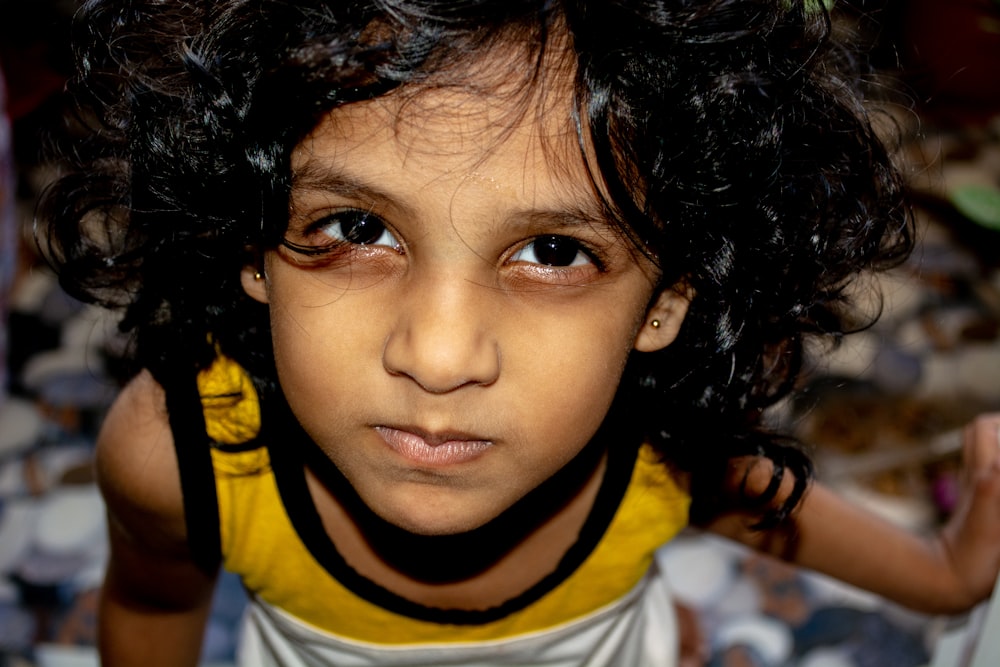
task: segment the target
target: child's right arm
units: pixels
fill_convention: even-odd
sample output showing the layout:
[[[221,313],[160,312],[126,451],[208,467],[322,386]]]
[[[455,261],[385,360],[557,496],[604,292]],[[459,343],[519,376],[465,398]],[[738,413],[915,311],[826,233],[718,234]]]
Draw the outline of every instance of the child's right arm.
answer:
[[[102,592],[99,615],[99,649],[103,666],[177,667],[197,665],[216,576],[199,568],[190,557],[177,462],[162,389],[148,373],[142,373],[126,387],[109,412],[98,441],[96,460],[98,479],[108,510],[111,555]]]
[[[960,506],[943,530],[929,536],[905,530],[842,498],[818,483],[813,484],[795,511],[791,532],[754,531],[746,516],[732,515],[721,517],[707,528],[747,545],[852,584],[921,612],[954,614],[964,612],[990,596],[1000,568],[1000,414],[979,416],[964,432],[966,487]],[[749,470],[747,486],[758,495],[771,480],[770,465],[751,466],[733,471],[734,486],[739,486],[743,470]],[[778,495],[785,497],[791,491],[791,479],[786,476]]]

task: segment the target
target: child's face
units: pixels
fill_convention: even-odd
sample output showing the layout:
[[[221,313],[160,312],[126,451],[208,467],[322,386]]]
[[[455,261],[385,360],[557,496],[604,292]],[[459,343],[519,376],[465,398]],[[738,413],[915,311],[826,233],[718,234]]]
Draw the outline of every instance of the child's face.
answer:
[[[275,359],[281,385],[295,416],[375,512],[392,523],[419,534],[448,534],[476,528],[497,516],[575,457],[595,434],[615,394],[627,356],[635,345],[646,351],[670,344],[687,304],[673,293],[663,296],[648,314],[656,272],[601,219],[597,196],[587,176],[566,103],[537,120],[538,105],[517,116],[503,101],[440,90],[422,93],[406,107],[398,94],[333,111],[293,152],[292,217],[286,239],[297,246],[318,247],[340,240],[343,246],[315,256],[284,247],[267,253],[264,280],[254,280],[252,267],[244,272],[244,285],[251,296],[270,304]]]

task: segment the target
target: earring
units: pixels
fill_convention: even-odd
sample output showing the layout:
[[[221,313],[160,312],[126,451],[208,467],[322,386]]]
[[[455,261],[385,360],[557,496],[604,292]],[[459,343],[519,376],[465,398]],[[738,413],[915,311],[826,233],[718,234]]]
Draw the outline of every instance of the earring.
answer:
[[[661,323],[658,319],[655,319],[651,320],[650,325],[652,328],[656,329],[660,327]]]
[[[255,281],[259,281],[263,279],[263,274],[259,271],[255,271],[254,275],[254,279]]]

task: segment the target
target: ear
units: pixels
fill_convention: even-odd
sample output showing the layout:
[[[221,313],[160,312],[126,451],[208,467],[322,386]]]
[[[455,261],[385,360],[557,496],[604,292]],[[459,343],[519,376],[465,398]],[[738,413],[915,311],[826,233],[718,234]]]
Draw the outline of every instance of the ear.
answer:
[[[692,297],[691,291],[680,284],[662,291],[647,312],[645,320],[635,340],[634,349],[641,352],[652,352],[660,350],[668,346],[676,339]]]
[[[251,298],[265,304],[269,303],[263,269],[260,265],[245,265],[241,271],[241,283],[244,290]]]

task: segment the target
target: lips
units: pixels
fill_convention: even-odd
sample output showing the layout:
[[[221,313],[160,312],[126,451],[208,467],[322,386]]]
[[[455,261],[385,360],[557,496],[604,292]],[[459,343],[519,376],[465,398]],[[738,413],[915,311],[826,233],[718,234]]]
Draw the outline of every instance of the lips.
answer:
[[[376,430],[389,447],[408,460],[423,465],[442,466],[463,463],[475,459],[492,446],[492,441],[454,434],[433,435],[429,434],[419,434],[411,430],[402,430],[384,426],[376,426]]]

